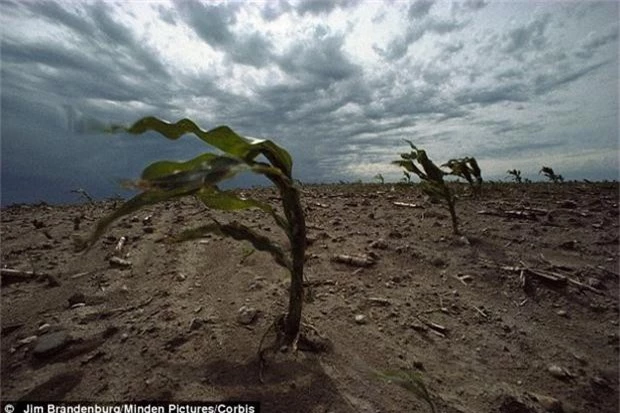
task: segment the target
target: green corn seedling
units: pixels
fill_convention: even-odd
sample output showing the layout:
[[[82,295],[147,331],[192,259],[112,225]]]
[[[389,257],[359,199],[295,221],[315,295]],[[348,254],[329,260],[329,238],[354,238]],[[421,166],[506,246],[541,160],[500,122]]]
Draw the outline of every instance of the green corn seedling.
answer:
[[[143,170],[140,180],[132,183],[133,187],[142,190],[139,194],[124,203],[112,213],[100,220],[89,238],[81,242],[81,247],[89,248],[113,222],[146,206],[181,197],[194,196],[208,208],[229,211],[257,208],[271,215],[286,234],[291,246],[289,257],[277,243],[237,222],[223,223],[215,221],[199,227],[183,231],[173,238],[177,242],[198,239],[209,233],[215,233],[250,242],[258,250],[269,252],[278,264],[287,269],[291,275],[288,314],[279,317],[274,324],[277,334],[277,346],[290,346],[295,349],[300,335],[303,295],[303,277],[306,236],[305,220],[298,190],[292,178],[292,158],[288,152],[270,140],[258,140],[242,137],[225,125],[208,131],[201,130],[192,120],[184,119],[176,123],[169,123],[153,117],[146,117],[128,127],[112,126],[105,131],[114,133],[125,132],[132,134],[142,134],[148,131],[154,131],[171,140],[176,140],[186,134],[193,134],[206,143],[220,150],[224,154],[204,153],[186,162],[160,161],[152,163]],[[218,183],[244,171],[249,171],[263,175],[273,182],[280,192],[285,216],[278,213],[269,205],[257,200],[241,198],[229,191],[223,191],[216,187]],[[262,155],[267,162],[257,160]]]
[[[513,178],[516,183],[522,183],[521,172],[520,170],[512,169],[514,170],[509,170],[508,169],[507,174],[512,175]]]
[[[417,148],[410,140],[405,140],[410,146],[412,150],[410,153],[403,153],[399,156],[403,159],[392,161],[392,164],[397,165],[403,168],[408,172],[413,172],[422,180],[421,185],[422,190],[431,197],[443,199],[445,201],[451,216],[453,231],[454,234],[459,234],[458,223],[455,208],[455,203],[456,199],[449,187],[446,184],[443,178],[447,173],[443,171],[429,159],[424,150]]]
[[[383,185],[385,182],[385,180],[382,174],[379,173],[373,177],[375,180],[379,181],[379,183]]]
[[[483,180],[481,176],[481,171],[475,158],[471,157],[464,157],[466,158],[452,159],[440,166],[450,168],[451,172],[448,174],[464,178],[470,185],[475,194],[479,193]]]
[[[564,178],[560,175],[555,174],[553,169],[549,167],[543,166],[539,173],[543,173],[548,179],[554,183],[564,182]]]

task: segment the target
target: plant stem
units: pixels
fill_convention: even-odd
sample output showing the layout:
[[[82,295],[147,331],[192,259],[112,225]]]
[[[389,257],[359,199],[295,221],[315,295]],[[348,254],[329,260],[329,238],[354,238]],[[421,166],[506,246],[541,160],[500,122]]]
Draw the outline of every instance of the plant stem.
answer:
[[[300,330],[304,291],[303,288],[303,274],[305,257],[306,239],[306,232],[304,212],[301,206],[299,193],[292,180],[279,176],[267,175],[278,187],[282,197],[283,207],[288,223],[288,229],[287,233],[291,246],[292,265],[291,276],[291,283],[289,295],[289,306],[284,326],[285,340],[284,344],[289,345],[296,343]]]
[[[454,198],[451,193],[447,185],[442,181],[444,196],[446,200],[451,218],[452,222],[453,232],[456,236],[460,234],[458,227],[458,223],[454,203]]]

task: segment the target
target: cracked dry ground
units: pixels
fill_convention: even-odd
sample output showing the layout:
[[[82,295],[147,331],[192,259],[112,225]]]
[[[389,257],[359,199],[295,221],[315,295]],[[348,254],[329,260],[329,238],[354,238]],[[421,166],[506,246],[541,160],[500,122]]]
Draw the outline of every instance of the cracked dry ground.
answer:
[[[248,244],[215,236],[181,244],[166,243],[167,236],[215,216],[221,220],[236,219],[285,244],[285,237],[269,217],[254,209],[233,215],[206,211],[190,198],[150,208],[118,221],[86,255],[73,252],[72,236],[92,229],[97,219],[112,211],[113,202],[67,206],[26,205],[2,209],[2,343],[1,390],[3,399],[128,401],[151,400],[261,400],[263,412],[374,412],[431,411],[425,402],[396,384],[377,380],[370,372],[405,369],[419,371],[439,412],[618,412],[618,184],[569,183],[565,184],[487,184],[479,200],[464,195],[468,188],[459,185],[457,209],[464,237],[453,237],[445,208],[429,202],[417,189],[390,185],[347,185],[303,186],[302,197],[307,216],[309,246],[305,265],[313,300],[304,304],[304,322],[313,326],[333,344],[331,352],[270,355],[263,385],[258,380],[257,347],[275,317],[286,310],[288,276],[266,253],[254,252]],[[371,257],[372,264],[366,267],[333,261],[335,254]],[[111,265],[110,259],[121,236],[127,239],[120,258],[132,263],[127,267]],[[248,190],[243,193],[277,204],[277,192],[269,188]],[[35,272],[34,276],[10,274],[4,268]]]

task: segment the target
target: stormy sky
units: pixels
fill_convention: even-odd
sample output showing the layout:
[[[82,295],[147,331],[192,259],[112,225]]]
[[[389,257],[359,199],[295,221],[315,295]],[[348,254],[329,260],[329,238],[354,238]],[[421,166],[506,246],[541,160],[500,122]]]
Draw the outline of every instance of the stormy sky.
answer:
[[[189,116],[206,130],[225,123],[241,135],[273,139],[294,155],[294,176],[305,182],[370,181],[380,172],[387,180],[398,181],[403,172],[388,163],[409,148],[403,139],[412,140],[439,164],[455,157],[476,156],[487,179],[507,179],[507,169],[520,169],[523,176],[537,181],[541,165],[550,166],[567,179],[619,179],[618,147],[618,39],[619,3],[615,1],[381,1],[281,0],[245,2],[149,1],[48,1],[0,0],[1,54],[1,193],[3,206],[15,202],[68,202],[80,200],[71,190],[82,188],[98,198],[123,193],[117,181],[136,177],[148,163],[158,159],[186,160],[209,148],[190,135],[173,143],[152,133],[142,137],[85,133],[96,122],[129,123],[149,114],[173,121]],[[248,178],[239,184],[256,182]]]

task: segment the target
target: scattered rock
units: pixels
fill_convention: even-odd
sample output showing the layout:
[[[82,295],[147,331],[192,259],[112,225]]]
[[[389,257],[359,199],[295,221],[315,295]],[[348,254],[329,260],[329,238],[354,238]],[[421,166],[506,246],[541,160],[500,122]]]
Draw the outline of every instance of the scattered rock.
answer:
[[[611,387],[608,381],[604,378],[600,376],[594,376],[591,380],[592,385],[604,388],[611,388]]]
[[[368,323],[367,322],[367,318],[366,316],[362,314],[357,314],[359,315],[355,315],[354,319],[356,323],[360,325]]]
[[[384,250],[388,248],[388,244],[387,243],[384,239],[380,238],[374,241],[369,244],[370,248],[373,248],[380,249]]]
[[[501,397],[502,399],[498,411],[501,413],[536,413],[536,410],[527,405],[513,396],[509,395],[505,395]]]
[[[22,339],[17,342],[18,346],[26,345],[35,342],[38,338],[38,336],[37,335],[33,335]]]
[[[73,294],[68,298],[69,307],[72,307],[77,304],[85,304],[86,302],[86,298],[84,294],[80,292],[77,292]]]
[[[182,334],[180,334],[166,342],[164,346],[165,349],[169,351],[173,351],[180,346],[188,341],[188,337]]]
[[[462,235],[459,239],[458,237],[458,243],[461,245],[466,246],[470,246],[471,244],[471,243],[467,237],[463,236]]]
[[[578,206],[576,202],[571,200],[566,200],[562,202],[561,202],[559,206],[562,208],[570,209],[574,209]]]
[[[203,325],[204,323],[202,319],[198,318],[192,318],[189,324],[189,329],[190,331],[194,331],[200,329]]]
[[[531,397],[542,406],[545,410],[550,412],[559,413],[563,412],[562,403],[558,399],[548,396],[528,392],[527,394]]]
[[[331,259],[332,261],[360,267],[369,267],[375,264],[375,260],[368,255],[352,256],[354,255],[337,254],[339,255],[334,255]]]
[[[237,320],[240,324],[244,325],[248,325],[254,322],[258,314],[258,312],[255,308],[243,305],[238,311]]]
[[[443,258],[439,256],[434,256],[430,261],[431,264],[436,267],[445,267],[447,264],[446,260]]]
[[[578,242],[577,240],[571,240],[569,241],[564,242],[560,244],[559,243],[559,248],[565,249],[568,250],[575,250],[577,246]]]
[[[45,334],[40,336],[35,347],[34,346],[33,352],[34,356],[39,357],[47,357],[53,355],[57,353],[63,349],[68,345],[71,338],[69,334],[65,330],[61,330]]]
[[[409,326],[416,331],[421,332],[425,332],[429,329],[424,325],[423,324],[416,322],[414,322]]]
[[[563,380],[574,377],[575,376],[571,373],[565,368],[561,367],[557,365],[550,365],[547,370],[550,374],[555,377]]]

